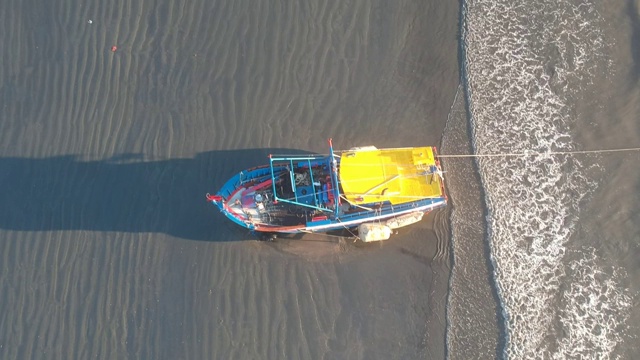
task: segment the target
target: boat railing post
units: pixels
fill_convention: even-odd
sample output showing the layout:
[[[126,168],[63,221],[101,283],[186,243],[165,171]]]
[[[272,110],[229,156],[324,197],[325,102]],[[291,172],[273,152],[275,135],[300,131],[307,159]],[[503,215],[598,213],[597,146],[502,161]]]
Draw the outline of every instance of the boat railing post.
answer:
[[[309,168],[309,170],[311,185],[313,193],[314,203],[317,208],[319,206],[317,196],[315,189],[314,180],[311,162],[310,159],[307,159]]]
[[[331,137],[328,141],[329,143],[330,157],[331,165],[330,163],[331,170],[331,174],[332,186],[334,194],[334,212],[337,218],[339,214],[339,205],[340,201],[339,188],[337,174],[337,160],[335,159],[332,141]]]
[[[293,160],[291,158],[290,160],[290,167],[291,165],[290,172],[290,177],[295,200],[297,202],[299,202],[297,194],[297,189],[295,180],[295,176]]]
[[[278,197],[276,191],[276,182],[273,170],[273,158],[271,154],[269,155],[270,167],[270,173],[272,182],[273,196],[274,197],[273,202],[276,203],[278,202]]]

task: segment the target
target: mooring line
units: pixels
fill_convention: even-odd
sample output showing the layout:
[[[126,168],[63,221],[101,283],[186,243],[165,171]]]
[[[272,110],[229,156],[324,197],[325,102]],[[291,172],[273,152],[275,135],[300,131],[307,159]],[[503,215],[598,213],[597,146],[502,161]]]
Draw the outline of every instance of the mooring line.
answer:
[[[604,149],[594,150],[559,151],[547,152],[535,152],[513,153],[482,154],[453,154],[449,155],[445,154],[436,155],[436,157],[441,158],[461,158],[484,157],[525,157],[545,155],[563,155],[586,154],[608,153],[617,152],[625,152],[640,151],[640,146],[635,148]]]

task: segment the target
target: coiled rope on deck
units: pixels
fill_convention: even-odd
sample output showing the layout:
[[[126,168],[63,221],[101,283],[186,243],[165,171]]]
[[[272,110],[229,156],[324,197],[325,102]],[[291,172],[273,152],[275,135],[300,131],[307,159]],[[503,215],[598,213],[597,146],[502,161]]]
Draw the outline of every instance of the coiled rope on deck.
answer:
[[[564,155],[587,154],[612,153],[617,152],[625,152],[640,151],[640,147],[633,148],[606,149],[592,150],[561,151],[543,152],[535,152],[513,153],[482,154],[440,154],[435,156],[439,158],[461,158],[494,157],[525,157],[545,155]]]

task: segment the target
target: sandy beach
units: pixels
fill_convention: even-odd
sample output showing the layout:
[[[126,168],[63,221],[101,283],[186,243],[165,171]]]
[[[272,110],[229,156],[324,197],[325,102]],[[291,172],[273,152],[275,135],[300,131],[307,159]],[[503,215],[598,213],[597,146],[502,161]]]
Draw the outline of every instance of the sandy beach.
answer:
[[[7,359],[129,359],[299,359],[383,359],[444,358],[445,350],[447,290],[451,265],[448,212],[439,211],[385,243],[362,245],[348,239],[315,236],[264,243],[219,215],[204,199],[234,173],[266,161],[266,154],[288,150],[325,152],[327,137],[341,148],[368,145],[381,147],[439,145],[458,84],[458,2],[422,1],[291,2],[203,1],[184,3],[168,0],[126,4],[118,3],[47,2],[12,0],[0,7],[0,44],[4,50],[0,73],[0,209],[1,266],[0,275],[0,357]]]

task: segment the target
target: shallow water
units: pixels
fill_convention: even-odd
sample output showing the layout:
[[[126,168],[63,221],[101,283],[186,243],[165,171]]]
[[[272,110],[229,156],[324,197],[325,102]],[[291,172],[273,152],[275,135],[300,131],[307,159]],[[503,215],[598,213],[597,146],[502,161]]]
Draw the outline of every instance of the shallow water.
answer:
[[[628,165],[639,158],[637,151],[623,154],[595,156],[552,156],[544,154],[519,158],[480,158],[477,162],[483,185],[487,215],[487,236],[506,340],[501,355],[513,358],[633,357],[638,349],[630,339],[638,333],[637,312],[632,305],[637,301],[638,265],[628,259],[638,252],[638,226],[634,220],[638,173]],[[605,8],[595,2],[540,2],[525,4],[495,1],[474,1],[465,5],[464,62],[474,151],[481,154],[538,152],[637,147],[637,104],[637,70],[634,47],[637,42],[637,8],[619,3]],[[604,134],[609,126],[614,126],[614,133]],[[615,128],[633,130],[623,134]]]

